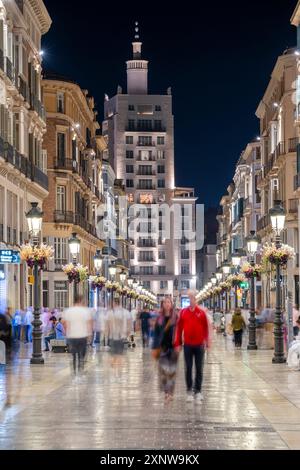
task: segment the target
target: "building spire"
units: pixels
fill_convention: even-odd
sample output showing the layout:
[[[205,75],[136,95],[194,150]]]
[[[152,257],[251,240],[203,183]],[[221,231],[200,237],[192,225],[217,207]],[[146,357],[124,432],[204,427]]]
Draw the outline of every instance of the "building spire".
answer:
[[[135,40],[139,40],[140,39],[139,34],[139,24],[136,20],[135,25]]]
[[[148,84],[148,61],[142,59],[141,49],[142,47],[142,43],[140,40],[140,30],[138,21],[135,21],[134,34],[134,41],[132,42],[133,52],[133,58],[127,62],[127,90],[128,94],[147,94]]]
[[[140,30],[138,21],[135,21],[135,30],[134,41],[132,42],[133,50],[133,59],[141,59],[141,51],[142,43],[140,40]]]

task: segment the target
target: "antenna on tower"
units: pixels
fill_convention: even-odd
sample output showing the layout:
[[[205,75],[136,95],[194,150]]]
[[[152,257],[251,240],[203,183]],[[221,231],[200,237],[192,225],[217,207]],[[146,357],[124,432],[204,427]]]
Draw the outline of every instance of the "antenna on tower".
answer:
[[[135,39],[140,39],[139,32],[139,24],[136,20],[135,25]]]

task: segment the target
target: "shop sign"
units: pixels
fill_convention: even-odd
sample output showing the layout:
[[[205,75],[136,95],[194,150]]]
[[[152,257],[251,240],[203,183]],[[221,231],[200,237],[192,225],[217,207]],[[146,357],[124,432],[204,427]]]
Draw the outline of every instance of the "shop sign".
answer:
[[[0,264],[20,264],[20,253],[19,251],[7,250],[0,250]]]

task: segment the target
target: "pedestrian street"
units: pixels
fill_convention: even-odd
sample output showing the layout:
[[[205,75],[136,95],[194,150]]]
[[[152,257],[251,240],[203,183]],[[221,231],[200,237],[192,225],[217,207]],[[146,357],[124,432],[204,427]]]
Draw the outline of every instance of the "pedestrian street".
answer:
[[[148,349],[143,350],[140,345],[134,350],[128,350],[117,364],[112,364],[112,357],[108,351],[89,352],[85,375],[78,380],[71,377],[70,359],[67,354],[47,353],[44,366],[30,366],[30,352],[24,345],[11,365],[2,368],[0,378],[0,449],[190,449],[300,449],[300,399],[298,391],[300,386],[300,373],[289,370],[286,365],[272,365],[272,350],[260,350],[249,353],[246,349],[234,350],[231,338],[216,335],[213,346],[207,357],[203,392],[204,403],[186,403],[182,356],[180,361],[174,401],[166,405],[159,389],[156,367]]]

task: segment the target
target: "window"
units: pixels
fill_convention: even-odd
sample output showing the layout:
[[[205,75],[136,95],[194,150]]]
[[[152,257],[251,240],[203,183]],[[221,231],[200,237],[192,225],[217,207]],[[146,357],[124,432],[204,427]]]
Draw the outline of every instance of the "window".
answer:
[[[165,152],[162,150],[158,150],[157,153],[157,158],[158,160],[162,160],[165,159]]]
[[[129,119],[128,124],[128,130],[134,130],[135,128],[135,120]]]
[[[152,129],[152,120],[148,120],[140,119],[142,120],[138,120],[137,125],[138,123],[138,130],[142,130],[143,131],[147,130],[151,131]]]
[[[181,249],[181,259],[188,259],[190,258],[190,254],[188,250],[186,250],[183,246]]]
[[[181,289],[185,289],[185,290],[190,288],[190,281],[188,280],[182,280],[181,283]]]
[[[138,152],[138,157],[140,161],[152,161],[152,151],[144,150]]]
[[[154,261],[153,251],[140,251],[139,256],[139,262],[150,262]]]
[[[134,166],[132,165],[126,165],[126,173],[134,173]]]
[[[152,180],[150,179],[147,179],[143,180],[139,180],[139,188],[142,189],[153,189],[152,182]]]
[[[143,146],[152,146],[152,137],[150,136],[139,136],[138,141],[138,145]]]
[[[166,259],[166,255],[165,251],[159,251],[159,259],[161,260],[165,260]]]
[[[64,308],[68,307],[68,282],[66,281],[55,281],[54,284],[54,303],[56,308],[60,310],[64,309]]]
[[[144,289],[150,290],[151,288],[151,282],[149,281],[143,281],[143,285]]]
[[[134,183],[133,179],[127,179],[126,182],[126,187],[128,188],[132,188],[134,187]]]
[[[43,308],[45,308],[49,307],[49,282],[47,281],[43,281],[43,293],[42,304]]]
[[[163,179],[158,179],[158,188],[165,188],[165,180]]]
[[[157,137],[157,144],[160,145],[164,145],[165,143],[165,137],[161,136]]]
[[[166,273],[166,266],[158,266],[158,274],[161,275],[165,275]]]
[[[190,269],[189,265],[182,265],[181,268],[181,274],[190,274]]]
[[[160,281],[160,288],[161,290],[169,288],[168,287],[168,281]]]
[[[55,269],[57,270],[61,270],[62,266],[68,263],[68,248],[67,239],[65,238],[56,238],[55,236],[54,241],[54,251]]]
[[[131,145],[133,144],[133,136],[126,136],[126,144]]]
[[[154,130],[157,131],[161,131],[162,129],[162,121],[160,120],[154,120]]]
[[[153,267],[151,266],[140,266],[140,274],[143,275],[153,275]]]
[[[153,113],[153,109],[152,105],[138,105],[138,114],[147,115],[152,115]]]
[[[151,194],[141,194],[139,200],[140,204],[152,204],[154,200],[153,197],[154,196],[150,193]]]
[[[126,158],[129,159],[133,159],[134,157],[134,151],[132,150],[127,150],[126,153]]]
[[[56,209],[59,211],[65,211],[66,209],[66,187],[64,186],[57,186],[56,191]]]
[[[58,160],[62,161],[65,159],[66,143],[66,135],[63,133],[58,133],[57,136],[57,154]]]
[[[165,166],[163,165],[158,165],[157,169],[158,167],[158,173],[161,174],[165,173]]]
[[[141,175],[152,175],[152,166],[150,165],[139,165],[138,174]]]
[[[128,110],[130,111],[134,111],[135,107],[134,109],[134,105],[129,104],[128,106]]]
[[[57,94],[57,112],[60,113],[64,113],[64,93],[61,93],[61,92]]]
[[[161,105],[156,105],[155,107],[155,111],[158,112],[162,111],[161,110]]]

